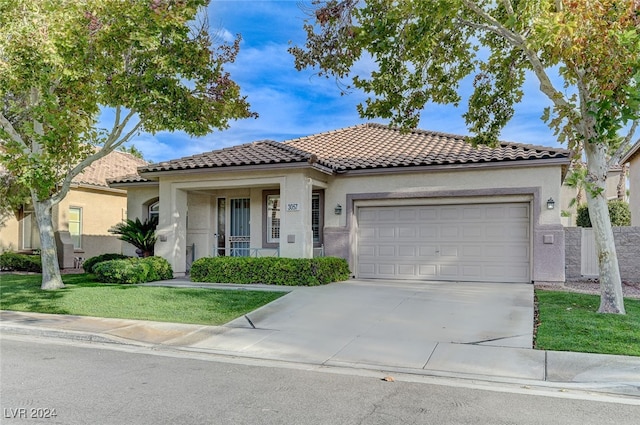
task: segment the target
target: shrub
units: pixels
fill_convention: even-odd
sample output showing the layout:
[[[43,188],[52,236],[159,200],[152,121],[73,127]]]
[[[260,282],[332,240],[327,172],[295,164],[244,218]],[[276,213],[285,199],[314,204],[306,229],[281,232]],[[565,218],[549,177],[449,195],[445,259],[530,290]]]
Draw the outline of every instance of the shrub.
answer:
[[[98,281],[106,283],[112,283],[131,284],[148,282],[173,278],[173,272],[170,265],[164,258],[156,257],[134,258],[118,259],[101,262],[92,267]]]
[[[102,262],[107,261],[118,259],[125,259],[131,257],[122,254],[112,253],[104,254],[92,257],[84,261],[83,266],[82,266],[85,271],[89,273],[94,273],[93,268],[98,264]]]
[[[154,247],[157,240],[157,236],[155,231],[158,223],[158,217],[151,217],[142,222],[137,218],[134,220],[128,219],[123,222],[119,223],[108,231],[114,234],[119,235],[119,239],[129,243],[135,247],[140,251],[141,256],[146,257],[154,255]]]
[[[612,200],[608,202],[608,209],[612,226],[631,226],[631,215],[628,203],[620,200]],[[590,220],[588,208],[586,204],[582,204],[577,208],[576,225],[579,227],[593,227]]]
[[[202,282],[249,284],[254,283],[272,284],[294,286],[311,286],[346,280],[351,275],[347,263],[344,259],[332,257],[325,257],[309,259],[300,259],[269,257],[254,258],[250,257],[208,257],[196,260],[192,265],[190,274],[193,281]]]
[[[22,271],[40,273],[42,272],[41,259],[39,255],[30,255],[11,252],[5,252],[0,255],[0,270],[7,271]]]

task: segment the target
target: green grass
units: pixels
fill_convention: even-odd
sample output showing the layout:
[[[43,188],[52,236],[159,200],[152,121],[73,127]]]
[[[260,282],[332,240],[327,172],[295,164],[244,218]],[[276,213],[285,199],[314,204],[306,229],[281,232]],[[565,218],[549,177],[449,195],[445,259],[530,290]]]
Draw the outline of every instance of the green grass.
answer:
[[[535,345],[537,349],[625,355],[640,356],[640,300],[634,299],[625,299],[626,315],[601,314],[597,313],[600,300],[599,296],[571,293],[566,292],[537,290],[536,295],[538,300],[539,320]]]
[[[284,292],[220,290],[199,288],[150,287],[131,285],[118,285],[98,283],[91,274],[63,275],[66,288],[54,291],[44,291],[40,289],[41,275],[1,274],[0,279],[0,309],[7,310],[115,318],[148,320],[170,322],[215,325],[223,324],[274,300],[282,296]]]

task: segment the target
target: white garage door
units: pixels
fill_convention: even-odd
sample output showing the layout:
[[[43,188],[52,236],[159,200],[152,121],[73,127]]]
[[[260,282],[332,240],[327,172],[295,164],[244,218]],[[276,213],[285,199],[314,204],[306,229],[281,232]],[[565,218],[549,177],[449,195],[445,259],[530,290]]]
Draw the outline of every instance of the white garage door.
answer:
[[[506,282],[530,282],[530,222],[529,203],[502,203],[496,204],[445,205],[384,207],[360,207],[358,213],[357,273],[359,278],[408,279],[427,280]]]

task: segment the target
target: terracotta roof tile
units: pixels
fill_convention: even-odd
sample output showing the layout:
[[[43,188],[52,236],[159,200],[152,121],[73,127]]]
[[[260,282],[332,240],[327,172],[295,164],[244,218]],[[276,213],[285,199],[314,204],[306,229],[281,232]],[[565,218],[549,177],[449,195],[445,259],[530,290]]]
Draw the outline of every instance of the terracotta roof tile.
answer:
[[[140,172],[148,172],[192,169],[235,166],[269,164],[302,162],[306,161],[310,158],[311,154],[291,147],[285,147],[280,142],[268,141],[259,141],[240,145],[164,162],[148,165],[139,169]]]
[[[137,172],[138,167],[146,165],[147,162],[128,153],[117,151],[113,151],[104,157],[97,160],[85,169],[73,179],[73,183],[104,187],[108,187],[108,180],[116,178],[120,176],[132,174]]]
[[[485,146],[473,147],[468,141],[467,137],[429,131],[419,130],[404,133],[397,129],[378,124],[368,123],[291,140],[280,143],[273,141],[259,141],[142,167],[138,170],[143,173],[165,171],[266,164],[274,164],[304,162],[316,163],[336,172],[344,172],[349,170],[461,164],[560,158],[568,161],[570,154],[568,150],[514,143],[504,142],[495,148]]]
[[[378,124],[369,123],[283,142],[288,146],[315,153],[319,159],[329,164],[337,171],[358,169],[457,164],[553,158],[569,158],[570,154],[568,150],[522,144],[503,142],[496,148],[485,146],[474,147],[467,141],[467,137],[429,131],[419,130],[403,133],[399,130]]]

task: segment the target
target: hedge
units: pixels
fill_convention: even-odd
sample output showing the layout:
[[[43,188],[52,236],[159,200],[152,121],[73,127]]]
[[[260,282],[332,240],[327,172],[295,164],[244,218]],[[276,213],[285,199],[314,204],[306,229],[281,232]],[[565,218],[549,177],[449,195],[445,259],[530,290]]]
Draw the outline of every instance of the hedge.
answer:
[[[98,281],[108,283],[134,284],[169,279],[173,278],[173,272],[169,263],[164,258],[151,256],[153,257],[139,258],[135,257],[124,259],[119,259],[101,262],[97,264],[93,267],[93,271]]]
[[[343,259],[332,257],[324,257],[308,259],[300,259],[269,257],[205,257],[197,260],[191,265],[190,276],[192,281],[199,282],[248,284],[256,283],[293,286],[312,286],[347,280],[350,276],[350,271],[347,262]]]
[[[40,255],[30,255],[11,252],[5,252],[0,255],[0,270],[7,271],[22,271],[40,273],[42,272],[41,259]]]
[[[89,273],[94,273],[93,268],[98,264],[102,262],[107,261],[119,259],[126,259],[131,257],[122,254],[114,253],[108,253],[88,258],[90,259],[85,260],[82,266],[85,271]]]
[[[631,213],[628,203],[620,200],[610,200],[608,203],[608,209],[612,226],[631,226]],[[592,224],[590,220],[588,208],[586,204],[582,204],[577,208],[576,225],[579,227],[592,227]]]

